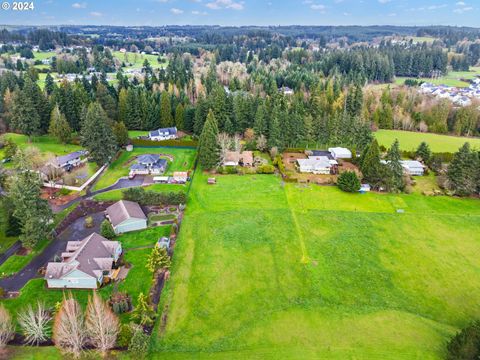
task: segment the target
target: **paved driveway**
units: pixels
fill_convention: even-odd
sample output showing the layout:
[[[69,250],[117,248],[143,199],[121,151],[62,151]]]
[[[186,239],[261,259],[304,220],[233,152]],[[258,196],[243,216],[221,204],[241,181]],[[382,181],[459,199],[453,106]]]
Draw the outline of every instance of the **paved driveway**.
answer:
[[[18,291],[31,279],[38,276],[38,270],[54,259],[55,255],[60,255],[65,249],[67,241],[80,240],[91,234],[93,232],[99,232],[101,223],[104,218],[104,213],[100,212],[90,215],[94,220],[94,227],[90,228],[85,228],[84,223],[85,218],[83,217],[76,220],[45,248],[43,252],[36,257],[19,272],[11,277],[3,279],[0,279],[0,287],[7,291]]]

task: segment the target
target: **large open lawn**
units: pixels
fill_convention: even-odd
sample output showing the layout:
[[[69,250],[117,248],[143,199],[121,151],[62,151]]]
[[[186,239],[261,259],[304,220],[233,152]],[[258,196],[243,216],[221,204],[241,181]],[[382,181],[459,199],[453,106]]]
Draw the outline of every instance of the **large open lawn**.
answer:
[[[13,141],[22,149],[32,146],[38,148],[39,150],[45,158],[51,155],[59,156],[67,154],[74,151],[80,150],[82,148],[78,145],[70,144],[63,144],[59,143],[56,139],[48,135],[33,137],[29,140],[27,136],[20,134],[10,133],[2,135],[5,139],[9,139]],[[4,151],[0,149],[0,159],[3,159],[4,155]]]
[[[401,149],[409,151],[411,150],[415,150],[422,141],[427,142],[433,152],[455,152],[466,142],[470,142],[471,146],[480,149],[480,138],[473,138],[452,136],[429,133],[412,132],[396,130],[377,130],[374,134],[380,145],[383,145],[388,148],[397,139],[399,140]]]
[[[144,154],[164,154],[173,156],[174,159],[172,163],[169,159],[166,175],[172,174],[175,171],[188,171],[192,169],[196,150],[192,149],[161,147],[157,147],[145,148],[135,147],[132,152],[123,151],[116,160],[112,162],[108,169],[94,186],[94,189],[102,189],[115,183],[119,178],[128,176],[130,166],[134,163],[130,161],[135,157]]]
[[[133,69],[131,68],[139,69],[143,67],[143,64],[146,58],[153,68],[157,68],[166,67],[168,63],[168,60],[164,63],[160,63],[158,60],[158,55],[145,54],[133,53],[132,52],[122,53],[119,51],[113,51],[112,54],[116,58],[121,62],[126,64],[128,63],[132,65],[125,68],[128,69]]]
[[[467,87],[471,84],[463,80],[469,80],[473,79],[480,74],[480,67],[471,67],[471,71],[452,71],[445,75],[439,78],[434,79],[428,78],[415,79],[420,81],[432,83],[436,85],[444,85],[458,87]],[[396,77],[395,84],[399,85],[403,85],[407,77]]]
[[[407,195],[353,194],[342,193],[336,187],[304,186],[283,183],[276,176],[218,176],[216,185],[206,185],[207,175],[197,173],[175,251],[171,278],[162,297],[162,307],[166,309],[166,322],[159,323],[153,347],[155,358],[185,359],[443,359],[446,341],[461,327],[480,316],[480,230],[480,201],[473,199],[462,200],[448,197],[427,197],[416,194]]]

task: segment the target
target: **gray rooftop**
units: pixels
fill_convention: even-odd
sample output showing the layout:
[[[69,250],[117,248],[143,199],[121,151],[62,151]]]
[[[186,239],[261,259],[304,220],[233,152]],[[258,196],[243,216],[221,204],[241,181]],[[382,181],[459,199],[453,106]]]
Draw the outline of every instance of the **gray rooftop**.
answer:
[[[135,202],[125,200],[121,200],[107,208],[106,212],[113,226],[117,226],[126,220],[133,218],[138,219],[146,219],[145,215],[139,204]]]

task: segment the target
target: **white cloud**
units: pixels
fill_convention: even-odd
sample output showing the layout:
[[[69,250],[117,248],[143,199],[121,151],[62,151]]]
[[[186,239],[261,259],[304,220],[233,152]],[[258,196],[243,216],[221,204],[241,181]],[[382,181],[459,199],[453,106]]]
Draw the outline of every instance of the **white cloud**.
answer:
[[[385,4],[391,1],[392,0],[379,0],[377,1],[381,4]]]
[[[179,15],[184,13],[185,12],[181,9],[176,8],[172,8],[171,7],[170,12],[176,15]]]
[[[101,17],[102,15],[102,13],[101,12],[93,11],[89,13],[91,14],[90,15],[94,17]]]
[[[458,6],[464,6],[467,4],[465,2],[461,1],[460,1],[455,4]]]
[[[321,4],[313,4],[309,7],[313,10],[324,12],[326,10],[326,6]]]
[[[470,6],[464,6],[466,7],[462,7],[460,8],[454,9],[454,13],[461,14],[474,10],[474,8]]]
[[[238,2],[237,2],[233,0],[216,0],[206,4],[205,6],[213,10],[228,9],[239,10],[243,10],[244,8],[244,1]]]
[[[72,7],[76,9],[83,9],[87,7],[87,4],[85,2],[79,3],[77,2],[72,4]]]
[[[194,10],[190,12],[194,15],[204,16],[208,14],[207,12],[203,11]]]

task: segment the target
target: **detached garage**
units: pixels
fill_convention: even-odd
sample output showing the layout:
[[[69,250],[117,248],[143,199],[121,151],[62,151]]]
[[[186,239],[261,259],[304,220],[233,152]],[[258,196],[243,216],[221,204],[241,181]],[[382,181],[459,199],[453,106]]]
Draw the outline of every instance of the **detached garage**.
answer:
[[[147,228],[147,218],[139,204],[131,201],[121,200],[106,209],[106,215],[112,226],[116,234],[145,229]]]

